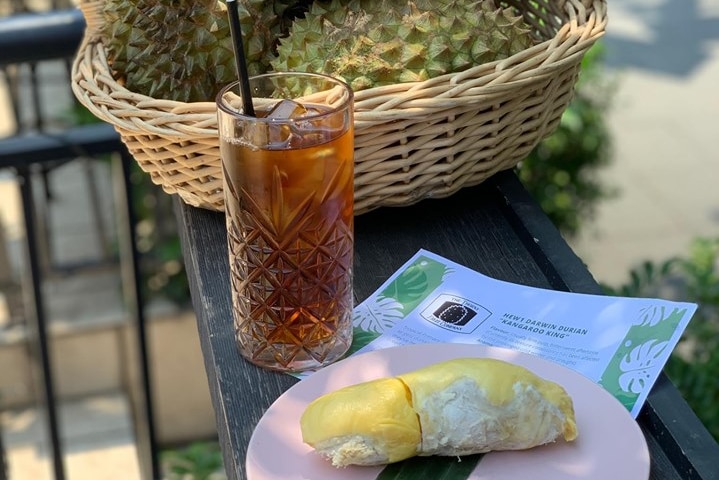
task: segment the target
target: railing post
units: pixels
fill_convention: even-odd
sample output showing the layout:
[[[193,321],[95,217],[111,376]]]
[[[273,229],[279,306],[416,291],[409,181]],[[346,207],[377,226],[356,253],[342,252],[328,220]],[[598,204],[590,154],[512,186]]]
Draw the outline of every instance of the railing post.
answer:
[[[52,466],[55,480],[65,480],[65,472],[54,383],[51,367],[51,356],[50,343],[48,339],[48,324],[44,307],[44,298],[42,293],[41,270],[39,263],[39,252],[37,246],[37,236],[35,230],[35,212],[32,186],[31,169],[27,166],[21,166],[16,168],[19,181],[25,228],[27,255],[29,267],[31,294],[34,301],[34,315],[29,315],[28,320],[34,320],[34,336],[36,340],[36,350],[34,354],[40,363],[39,369],[42,385],[42,391],[52,458]]]
[[[0,427],[0,480],[8,480],[8,475],[9,475],[8,471],[6,458],[6,454],[2,439],[2,430]]]
[[[120,223],[124,232],[118,232],[122,255],[126,258],[123,264],[123,287],[134,324],[135,340],[139,366],[139,385],[133,385],[129,392],[133,409],[137,447],[142,478],[149,480],[161,480],[161,474],[158,455],[154,420],[150,353],[148,347],[148,328],[143,306],[144,305],[140,281],[139,258],[136,241],[136,216],[132,202],[130,173],[130,166],[134,160],[124,148],[120,153],[122,187],[118,193],[118,203],[126,208],[120,213]]]

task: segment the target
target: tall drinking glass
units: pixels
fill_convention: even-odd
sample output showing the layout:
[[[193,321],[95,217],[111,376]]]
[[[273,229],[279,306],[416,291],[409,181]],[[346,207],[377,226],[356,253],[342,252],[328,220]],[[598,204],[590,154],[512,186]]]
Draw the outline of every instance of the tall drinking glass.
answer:
[[[299,371],[316,368],[335,361],[347,351],[352,339],[352,314],[353,216],[354,180],[353,93],[345,83],[327,76],[301,73],[273,73],[250,78],[250,85],[256,117],[244,115],[238,83],[227,86],[217,97],[221,161],[224,178],[224,191],[234,324],[240,353],[251,362],[267,368],[285,371]]]

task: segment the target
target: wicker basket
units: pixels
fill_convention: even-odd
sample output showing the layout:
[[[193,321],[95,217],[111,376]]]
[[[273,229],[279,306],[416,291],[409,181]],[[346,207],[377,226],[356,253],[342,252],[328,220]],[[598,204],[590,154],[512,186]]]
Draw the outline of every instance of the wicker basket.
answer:
[[[542,42],[507,59],[423,82],[391,85],[357,92],[355,98],[355,211],[360,214],[381,206],[406,206],[427,197],[445,197],[463,187],[478,184],[496,172],[514,167],[544,138],[554,130],[572,97],[583,55],[606,30],[606,0],[508,0],[503,3],[519,8]],[[84,39],[73,65],[73,89],[76,96],[94,115],[113,125],[142,169],[169,194],[178,194],[187,204],[218,211],[224,211],[215,104],[210,102],[186,103],[154,99],[128,91],[113,79],[102,43],[97,33],[101,0],[86,0],[81,5],[88,24]]]

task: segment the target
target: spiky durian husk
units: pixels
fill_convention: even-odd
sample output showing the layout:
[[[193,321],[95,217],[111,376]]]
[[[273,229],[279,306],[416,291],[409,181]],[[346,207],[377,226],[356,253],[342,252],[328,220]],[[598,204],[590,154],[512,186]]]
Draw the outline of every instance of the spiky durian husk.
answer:
[[[272,5],[272,9],[279,19],[278,38],[286,35],[294,19],[303,17],[309,9],[313,2],[313,0],[272,0],[265,3]]]
[[[218,0],[107,0],[104,10],[105,20],[103,32],[109,63],[117,79],[121,79],[129,90],[155,98],[187,102],[212,101],[222,86],[236,79],[236,68],[225,3]],[[270,54],[276,34],[271,30],[277,26],[277,17],[271,6],[265,9],[263,0],[239,0],[239,6],[245,53],[250,74],[264,73],[269,67]]]
[[[407,2],[400,0],[333,0],[329,3],[316,1],[304,18],[295,21],[288,36],[282,40],[278,49],[278,56],[271,64],[276,70],[305,71],[324,73],[344,78],[355,91],[390,84],[424,80],[448,73],[463,71],[473,66],[505,58],[531,46],[533,42],[531,32],[521,17],[508,8],[497,8],[492,0],[446,0],[442,1],[418,0]]]

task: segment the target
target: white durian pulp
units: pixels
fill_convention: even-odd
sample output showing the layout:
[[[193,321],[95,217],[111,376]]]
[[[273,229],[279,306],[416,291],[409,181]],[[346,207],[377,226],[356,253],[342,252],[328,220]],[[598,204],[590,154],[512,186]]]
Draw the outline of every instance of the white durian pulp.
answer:
[[[446,387],[423,398],[414,400],[414,408],[418,413],[422,430],[421,454],[453,456],[487,452],[494,450],[512,450],[528,448],[528,445],[540,445],[554,441],[562,433],[563,416],[557,407],[546,400],[534,386],[516,382],[513,387],[514,397],[505,404],[495,405],[488,399],[486,391],[469,378],[462,378]]]

